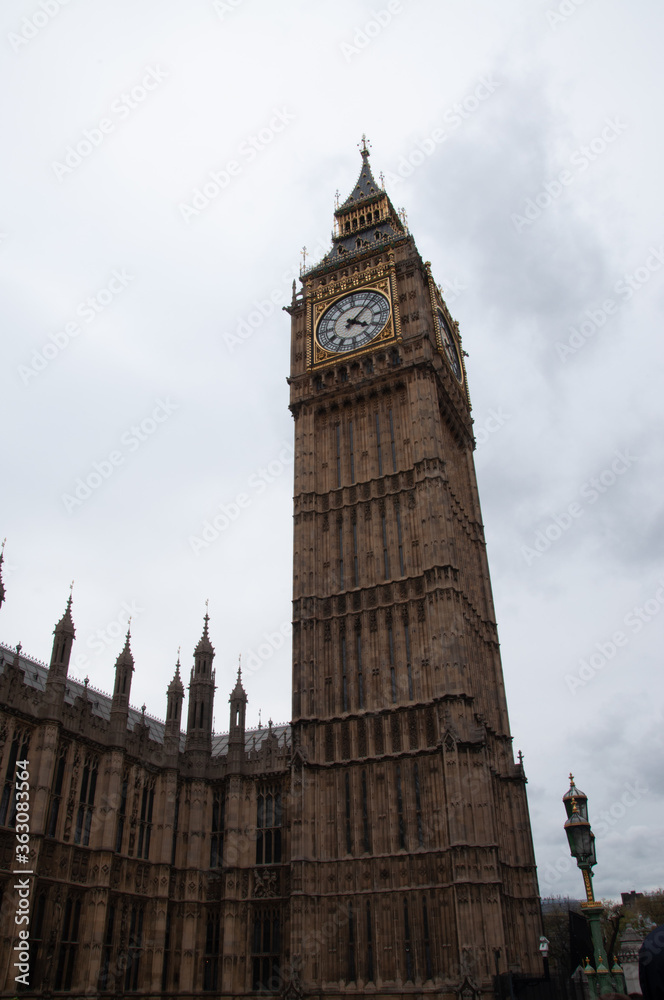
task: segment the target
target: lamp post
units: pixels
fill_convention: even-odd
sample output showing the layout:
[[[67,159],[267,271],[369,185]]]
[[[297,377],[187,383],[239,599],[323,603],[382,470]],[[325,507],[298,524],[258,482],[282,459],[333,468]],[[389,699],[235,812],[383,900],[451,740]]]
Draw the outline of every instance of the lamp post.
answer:
[[[545,982],[550,980],[549,961],[549,954],[550,940],[543,935],[539,938],[539,950],[543,960]]]
[[[573,775],[570,773],[570,788],[563,797],[567,818],[564,827],[568,840],[570,851],[582,873],[587,901],[580,903],[589,924],[594,953],[594,969],[587,956],[584,970],[592,996],[598,997],[604,994],[616,992],[626,992],[624,977],[621,967],[615,962],[610,971],[601,933],[601,917],[604,909],[601,903],[595,900],[592,886],[593,868],[597,862],[595,847],[595,838],[588,819],[587,796],[575,786]]]

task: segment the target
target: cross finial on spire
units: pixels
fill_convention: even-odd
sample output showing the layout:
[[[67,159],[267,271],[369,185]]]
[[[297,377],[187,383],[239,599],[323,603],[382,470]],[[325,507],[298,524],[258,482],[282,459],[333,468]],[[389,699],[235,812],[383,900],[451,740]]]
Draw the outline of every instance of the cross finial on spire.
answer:
[[[238,680],[241,681],[241,654],[239,654],[238,661]]]
[[[574,777],[572,773],[570,771],[569,778],[570,782],[570,786],[571,788],[574,784]]]
[[[258,724],[258,729],[261,729],[262,727],[261,714],[261,709],[260,707],[258,713],[259,717]]]
[[[363,133],[361,140],[361,147],[360,151],[363,158],[369,156],[370,152],[369,147],[371,146],[371,142],[367,139],[366,134]],[[358,148],[360,145],[358,142]]]
[[[338,188],[335,192],[335,209],[339,209],[340,199],[340,192]]]

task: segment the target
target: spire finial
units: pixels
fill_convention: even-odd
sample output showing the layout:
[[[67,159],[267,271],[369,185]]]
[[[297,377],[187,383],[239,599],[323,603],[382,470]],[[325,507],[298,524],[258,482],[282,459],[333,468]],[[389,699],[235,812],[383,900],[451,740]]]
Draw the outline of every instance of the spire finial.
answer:
[[[369,147],[371,146],[371,142],[367,139],[366,134],[363,133],[361,140],[362,145],[360,151],[363,158],[369,157],[370,153]],[[358,142],[358,148],[360,145]]]
[[[239,654],[238,661],[238,681],[241,681],[241,654]]]
[[[176,665],[179,672],[180,662],[181,646],[178,646],[177,658]]]
[[[570,783],[570,787],[573,787],[574,785],[574,777],[572,773],[570,771],[569,777]]]
[[[262,729],[261,712],[262,711],[260,707],[258,713],[259,717],[258,724],[258,729]]]
[[[339,209],[340,199],[340,192],[338,188],[335,192],[335,209]]]

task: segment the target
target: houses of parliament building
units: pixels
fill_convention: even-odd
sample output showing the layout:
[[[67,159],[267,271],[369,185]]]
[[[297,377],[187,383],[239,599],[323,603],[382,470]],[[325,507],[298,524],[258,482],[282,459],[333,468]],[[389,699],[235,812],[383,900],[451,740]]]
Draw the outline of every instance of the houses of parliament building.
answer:
[[[365,144],[357,185],[335,212],[332,249],[302,276],[302,289],[292,297],[290,399],[295,441],[292,714],[290,725],[247,730],[241,673],[231,693],[228,733],[212,733],[215,686],[213,627],[206,614],[191,669],[178,663],[166,693],[165,723],[129,707],[134,666],[129,633],[116,662],[113,694],[110,698],[67,676],[75,633],[71,598],[55,630],[49,669],[17,649],[0,648],[0,996],[36,997],[238,998],[264,996],[474,999],[491,991],[494,972],[538,973],[541,918],[523,767],[513,754],[473,456],[474,438],[460,333],[437,284],[385,190],[373,177]]]

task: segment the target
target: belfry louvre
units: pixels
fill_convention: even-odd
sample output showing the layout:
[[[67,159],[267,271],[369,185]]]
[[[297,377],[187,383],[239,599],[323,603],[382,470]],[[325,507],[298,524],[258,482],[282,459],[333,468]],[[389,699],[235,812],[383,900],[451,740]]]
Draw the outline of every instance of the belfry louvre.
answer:
[[[56,628],[49,669],[17,650],[0,647],[0,934],[3,995],[45,996],[242,997],[474,997],[491,990],[494,969],[534,974],[539,968],[540,910],[523,768],[513,755],[473,456],[475,446],[459,327],[389,195],[373,178],[365,146],[357,185],[335,212],[332,249],[293,289],[290,406],[295,424],[292,723],[247,731],[241,673],[230,693],[229,733],[213,735],[214,653],[207,613],[189,674],[186,732],[181,730],[185,692],[179,660],[166,694],[166,723],[129,707],[134,662],[129,634],[117,660],[111,698],[67,677],[75,635],[71,598]],[[17,783],[25,759],[30,760],[29,984],[15,983]]]

